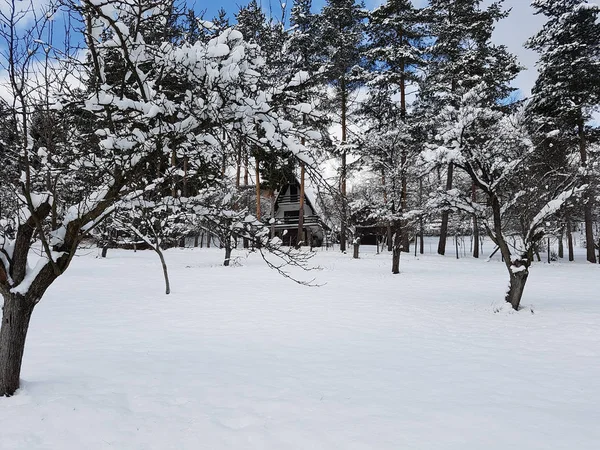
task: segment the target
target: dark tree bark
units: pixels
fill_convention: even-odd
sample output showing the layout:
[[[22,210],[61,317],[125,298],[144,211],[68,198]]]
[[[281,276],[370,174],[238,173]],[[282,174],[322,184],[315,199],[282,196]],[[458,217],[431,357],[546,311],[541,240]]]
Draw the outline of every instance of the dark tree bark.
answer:
[[[296,247],[300,248],[302,244],[303,231],[304,225],[304,208],[305,204],[304,200],[305,194],[305,168],[304,163],[300,163],[301,168],[300,185],[299,208],[298,226],[297,233],[297,238]],[[304,145],[304,139],[301,144]]]
[[[419,220],[419,250],[420,254],[424,254],[424,224],[422,214]],[[423,185],[423,181],[422,178],[419,178],[419,204],[422,208]]]
[[[394,243],[393,242],[392,259],[392,274],[399,274],[400,272],[399,268],[401,252],[402,252],[402,233],[398,226],[396,228],[393,239]]]
[[[229,266],[230,264],[232,249],[230,244],[226,244],[225,247],[225,257],[223,265],[225,266]]]
[[[568,257],[569,261],[574,261],[574,249],[573,244],[572,227],[571,223],[570,216],[567,216],[566,219],[567,225],[567,229],[566,231],[567,235],[568,253]]]
[[[563,242],[564,234],[565,230],[563,225],[562,224],[559,231],[558,242],[558,257],[562,259],[563,257],[564,259],[564,246]]]
[[[520,305],[525,286],[529,273],[528,269],[520,271],[511,273],[509,289],[506,296],[506,301],[511,304],[511,305],[514,310],[518,310]]]
[[[395,274],[399,274],[400,272],[399,267],[401,252],[401,246],[395,246],[393,247],[392,256],[392,273]]]
[[[165,292],[167,295],[170,294],[170,285],[167,266],[164,256],[161,249],[158,246],[154,248],[155,251],[158,255],[159,256],[163,272],[165,284]]]
[[[19,294],[8,294],[4,296],[4,303],[2,319],[2,324],[0,330],[0,396],[9,396],[13,395],[20,385],[20,373],[26,338],[30,320],[35,304],[33,300]]]
[[[445,255],[446,244],[447,240],[448,227],[449,217],[449,211],[444,211],[442,214],[442,221],[440,229],[440,237],[438,247],[438,254]],[[448,167],[447,180],[446,187],[446,191],[452,190],[454,164],[451,162]]]
[[[244,186],[248,186],[249,182],[249,159],[248,150],[244,147],[243,151],[244,161]]]
[[[480,243],[479,227],[477,215],[473,214],[473,258],[479,258],[479,241]],[[477,193],[475,183],[472,186],[472,201],[477,203]]]
[[[588,194],[584,199],[584,217],[585,225],[586,245],[587,261],[591,263],[596,263],[596,259],[595,250],[593,230],[592,207],[592,196]]]
[[[353,245],[353,257],[354,259],[358,259],[359,257],[359,252],[360,244],[358,240],[355,240],[354,244]]]
[[[593,195],[588,191],[583,198],[586,245],[587,261],[591,263],[596,263],[595,249],[593,231],[593,220],[592,211]],[[578,124],[579,145],[581,165],[585,170],[587,166],[587,145],[585,133],[585,126],[583,117],[580,117]],[[589,177],[584,175],[583,183],[588,184],[589,182]]]
[[[261,221],[261,200],[260,177],[260,161],[257,155],[255,158],[255,174],[256,184],[255,188],[256,194],[256,216],[257,220]]]
[[[518,310],[520,305],[525,286],[529,273],[529,267],[533,258],[533,250],[529,250],[527,254],[513,260],[509,247],[503,235],[500,202],[496,196],[491,196],[491,203],[494,220],[494,231],[491,236],[499,248],[501,253],[510,278],[509,287],[505,300],[510,304],[514,310]]]
[[[342,149],[340,173],[341,193],[341,215],[340,238],[340,251],[345,253],[346,249],[347,219],[346,190],[347,166],[347,155],[345,147]],[[346,81],[344,76],[342,76],[340,82],[341,94],[341,119],[342,135],[341,139],[344,146],[347,141],[347,94]]]

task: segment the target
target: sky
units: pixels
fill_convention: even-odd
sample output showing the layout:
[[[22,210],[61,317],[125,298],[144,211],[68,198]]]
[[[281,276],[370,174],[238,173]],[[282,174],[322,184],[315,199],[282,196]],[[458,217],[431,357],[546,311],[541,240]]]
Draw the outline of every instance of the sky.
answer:
[[[521,91],[521,96],[528,96],[536,78],[536,73],[535,63],[537,59],[536,53],[522,47],[524,42],[541,28],[545,20],[543,16],[535,15],[533,10],[530,6],[530,0],[505,0],[504,4],[506,9],[511,9],[509,17],[497,24],[493,39],[496,44],[506,45],[509,50],[518,57],[521,64],[526,68],[512,84]],[[216,11],[222,7],[232,15],[238,10],[240,5],[246,4],[249,0],[221,0],[223,1],[207,4],[198,0],[195,7],[200,10],[206,10],[206,17],[209,18],[215,15]],[[262,0],[263,9],[274,11],[274,15],[279,16],[280,9],[278,0]],[[366,7],[370,9],[382,3],[380,0],[365,0]],[[325,0],[313,0],[313,10],[318,11],[324,4]],[[417,7],[423,7],[428,0],[412,0]],[[493,0],[483,0],[483,5],[489,5]],[[289,0],[288,9],[291,7],[293,0]]]

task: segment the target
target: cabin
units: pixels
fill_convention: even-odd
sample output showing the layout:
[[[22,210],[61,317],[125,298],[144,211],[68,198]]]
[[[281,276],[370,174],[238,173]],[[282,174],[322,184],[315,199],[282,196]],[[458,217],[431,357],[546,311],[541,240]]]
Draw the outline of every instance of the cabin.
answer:
[[[311,188],[305,186],[304,195],[304,205],[303,228],[300,236],[298,236],[298,230],[300,211],[300,197],[301,187],[297,180],[294,181],[285,185],[277,192],[274,200],[273,217],[275,221],[273,225],[276,236],[282,239],[285,245],[295,246],[299,241],[307,245],[314,247],[318,247],[327,244],[327,233],[332,230],[324,223]]]

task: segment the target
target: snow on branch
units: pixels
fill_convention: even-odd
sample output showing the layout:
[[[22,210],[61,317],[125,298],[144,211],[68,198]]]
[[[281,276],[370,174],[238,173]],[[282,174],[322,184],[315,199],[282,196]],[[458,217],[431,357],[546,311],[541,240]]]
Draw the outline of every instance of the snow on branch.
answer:
[[[570,200],[579,196],[588,189],[588,185],[582,185],[584,186],[577,187],[564,191],[559,194],[552,200],[546,203],[539,212],[532,220],[526,237],[526,241],[533,241],[535,236],[539,233],[539,228],[544,226],[546,219],[554,215]]]

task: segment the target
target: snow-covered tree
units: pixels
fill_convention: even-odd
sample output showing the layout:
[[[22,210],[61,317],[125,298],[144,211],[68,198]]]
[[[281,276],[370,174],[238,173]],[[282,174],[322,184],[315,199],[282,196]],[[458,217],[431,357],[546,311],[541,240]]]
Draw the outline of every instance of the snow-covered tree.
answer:
[[[506,300],[515,310],[519,307],[536,247],[544,236],[551,231],[546,222],[569,200],[581,194],[582,189],[577,186],[575,177],[556,177],[555,173],[542,174],[531,167],[539,157],[537,153],[542,146],[534,145],[528,130],[527,117],[522,107],[510,113],[487,106],[485,87],[473,89],[463,96],[457,106],[449,106],[442,113],[440,118],[442,125],[436,140],[423,155],[429,164],[451,163],[466,173],[486,198],[487,207],[471,200],[471,192],[457,189],[443,190],[431,199],[430,206],[451,210],[457,210],[479,215],[492,241],[498,246],[509,274],[510,282]],[[517,232],[521,237],[513,248],[509,245],[508,234]]]
[[[589,166],[589,145],[591,130],[589,123],[592,114],[600,109],[600,45],[600,5],[584,0],[533,0],[532,5],[538,14],[542,14],[549,19],[537,34],[528,41],[527,46],[540,53],[538,68],[539,74],[532,91],[531,111],[539,117],[541,131],[545,133],[557,130],[563,141],[567,141],[576,150],[569,153],[579,153],[582,182],[591,188],[582,198],[584,215],[587,256],[589,262],[597,262],[594,250],[593,217],[594,192],[592,180],[594,175]]]
[[[415,84],[418,74],[417,70],[423,65],[420,48],[423,36],[419,11],[414,8],[410,1],[402,0],[391,0],[371,12],[367,29],[370,40],[367,55],[371,65],[371,71],[367,77],[368,81],[369,94],[361,109],[372,125],[360,150],[375,163],[374,169],[381,173],[381,180],[384,185],[385,201],[389,211],[388,249],[392,249],[392,273],[399,273],[400,251],[408,251],[409,245],[408,221],[401,215],[407,212],[408,202],[408,174],[410,162],[414,161],[410,156],[415,154],[416,141],[412,137],[411,126],[408,115],[407,97],[410,86]]]
[[[79,15],[88,58],[82,65],[77,53],[68,58],[61,54],[52,63],[46,58],[43,23],[57,11],[54,7],[29,29],[13,20],[24,15],[2,15],[3,37],[12,39],[1,63],[9,70],[10,113],[14,119],[15,141],[10,151],[19,156],[20,177],[13,197],[19,208],[17,215],[1,219],[14,222],[14,232],[0,236],[0,291],[4,299],[3,319],[0,331],[0,395],[12,395],[19,386],[19,377],[26,335],[31,314],[49,286],[68,269],[80,242],[113,211],[117,204],[129,195],[156,162],[176,154],[184,154],[198,165],[212,159],[221,139],[243,138],[250,142],[264,142],[273,147],[299,151],[297,134],[290,123],[280,119],[269,107],[270,95],[257,88],[262,62],[258,47],[245,41],[238,31],[228,29],[206,42],[168,39],[169,31],[160,32],[155,26],[172,27],[169,19],[170,3],[141,0],[84,0],[67,5],[69,13]],[[72,109],[100,127],[86,138],[75,132],[66,142],[60,159],[43,151],[33,152],[31,122],[40,105],[48,105],[50,110]],[[62,191],[47,191],[47,173],[56,173],[77,187],[85,184],[75,197]],[[74,95],[66,83],[65,70],[87,88]],[[41,249],[41,256],[32,268],[28,263],[34,247]],[[156,19],[148,37],[140,32],[151,18]],[[166,175],[158,170],[149,181],[159,183]],[[82,141],[97,139],[95,147],[77,145]],[[54,204],[56,208],[56,220],[49,220]],[[121,72],[110,71],[115,60]],[[173,89],[174,84],[187,87],[183,90]]]
[[[323,73],[333,88],[335,100],[332,112],[337,121],[338,116],[341,129],[341,136],[338,150],[340,157],[340,217],[341,221],[340,240],[340,250],[344,252],[346,248],[347,230],[347,159],[350,146],[348,132],[348,118],[350,110],[350,94],[359,86],[361,78],[360,74],[356,72],[363,56],[362,48],[364,43],[365,31],[365,13],[363,3],[355,0],[328,0],[317,19],[321,65],[319,71]]]
[[[439,122],[438,114],[448,106],[456,106],[464,94],[474,87],[485,83],[485,94],[489,104],[507,98],[512,90],[508,82],[514,78],[520,69],[514,56],[507,52],[506,47],[492,44],[491,38],[496,22],[506,17],[508,12],[502,10],[502,1],[497,1],[483,9],[481,0],[431,0],[426,11],[429,34],[433,42],[427,53],[428,66],[426,74],[420,85],[419,100],[421,115],[428,120],[430,132],[434,135],[436,126]],[[438,254],[445,254],[449,215],[447,211],[442,214]],[[446,189],[449,190],[453,187],[454,167],[452,163],[447,166],[446,181]]]

